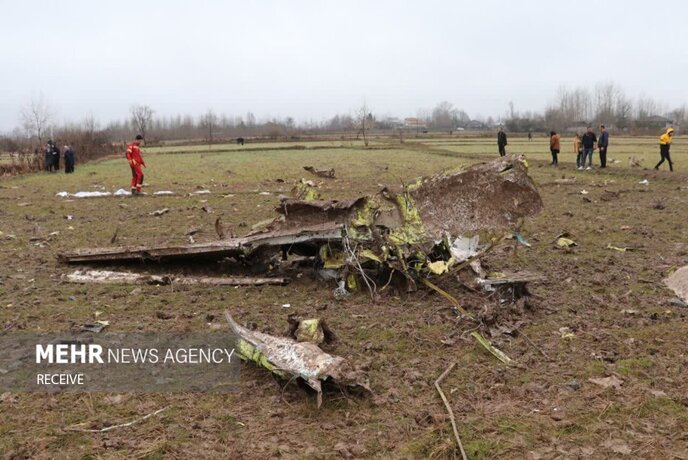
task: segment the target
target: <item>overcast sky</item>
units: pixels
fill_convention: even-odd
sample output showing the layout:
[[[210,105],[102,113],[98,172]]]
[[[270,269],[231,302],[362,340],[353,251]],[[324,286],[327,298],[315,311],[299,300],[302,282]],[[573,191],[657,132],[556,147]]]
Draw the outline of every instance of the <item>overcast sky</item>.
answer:
[[[127,117],[131,104],[148,104],[160,115],[186,114],[198,115],[208,109],[240,116],[251,110],[258,118],[293,116],[298,120],[316,120],[352,111],[365,100],[376,115],[410,116],[445,99],[473,116],[502,115],[513,100],[516,110],[542,110],[562,84],[571,87],[613,81],[623,87],[630,96],[649,95],[672,107],[688,102],[688,1],[649,2],[636,0],[590,1],[380,1],[376,0],[316,1],[287,0],[199,1],[143,0],[135,1],[60,1],[0,0],[0,87],[0,132],[18,126],[20,108],[42,92],[56,114],[56,121],[80,120],[91,113],[102,122]]]

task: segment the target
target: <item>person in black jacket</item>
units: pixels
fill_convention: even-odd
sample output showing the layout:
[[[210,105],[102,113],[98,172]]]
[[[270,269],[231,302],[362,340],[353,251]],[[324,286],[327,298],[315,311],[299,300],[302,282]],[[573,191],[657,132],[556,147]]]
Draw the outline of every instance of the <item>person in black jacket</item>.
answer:
[[[68,174],[74,172],[75,158],[75,152],[72,146],[66,144],[64,147],[65,173]]]
[[[54,144],[53,142],[52,151],[52,160],[53,172],[57,172],[60,168],[59,164],[60,162],[60,149],[55,142]]]
[[[504,132],[502,127],[500,127],[497,137],[498,142],[499,154],[502,157],[506,155],[505,147],[507,144],[507,137],[505,132]]]
[[[44,167],[47,172],[52,172],[53,168],[53,140],[48,140],[44,150]]]
[[[585,165],[586,158],[588,158],[588,165],[585,169],[589,170],[592,169],[592,160],[593,152],[596,148],[597,138],[593,131],[592,127],[588,125],[587,132],[581,137],[581,142],[583,146],[583,161],[581,165],[578,169],[582,169]]]
[[[609,134],[604,125],[600,125],[601,132],[600,133],[600,137],[598,143],[599,154],[600,160],[600,168],[606,168],[607,150],[609,142]]]

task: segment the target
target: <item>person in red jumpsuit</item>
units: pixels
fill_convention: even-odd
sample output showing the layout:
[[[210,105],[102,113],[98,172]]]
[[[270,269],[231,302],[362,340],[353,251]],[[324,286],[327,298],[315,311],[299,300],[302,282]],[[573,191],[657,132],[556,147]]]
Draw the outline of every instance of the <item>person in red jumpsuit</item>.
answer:
[[[143,139],[142,135],[137,135],[135,139],[131,144],[127,145],[126,156],[132,171],[131,190],[132,195],[137,195],[141,193],[141,186],[143,179],[142,167],[146,166],[141,154],[140,148],[140,144]]]

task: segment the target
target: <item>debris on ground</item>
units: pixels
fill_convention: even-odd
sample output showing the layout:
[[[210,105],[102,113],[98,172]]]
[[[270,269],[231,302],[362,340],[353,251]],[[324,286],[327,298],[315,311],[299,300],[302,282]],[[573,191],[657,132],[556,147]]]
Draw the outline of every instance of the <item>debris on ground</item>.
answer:
[[[314,181],[308,180],[302,178],[294,187],[291,191],[295,198],[299,200],[319,200],[321,197],[320,193],[317,190],[318,185]]]
[[[293,339],[285,337],[278,337],[247,329],[235,322],[230,313],[226,311],[225,316],[232,330],[237,337],[237,348],[240,358],[253,362],[265,368],[281,378],[287,380],[294,378],[300,379],[317,392],[317,404],[319,408],[322,404],[323,392],[323,383],[331,383],[336,385],[340,388],[345,388],[372,393],[368,385],[367,378],[363,372],[355,369],[345,358],[325,353],[314,342],[299,342]]]
[[[527,283],[541,281],[545,281],[542,275],[532,272],[523,271],[521,272],[493,272],[488,274],[486,278],[479,278],[475,281],[486,291],[492,293],[496,293],[501,303],[512,303],[519,299],[530,296],[527,287]]]
[[[636,248],[630,247],[622,247],[614,245],[613,245],[610,243],[609,243],[606,248],[607,249],[614,250],[619,252],[623,252],[632,251],[636,250]]]
[[[493,346],[483,335],[476,331],[473,331],[471,334],[478,342],[481,345],[486,349],[494,356],[498,359],[505,364],[510,365],[514,363],[513,360],[500,350]]]
[[[286,278],[250,277],[226,277],[155,275],[143,274],[128,272],[122,272],[102,270],[78,270],[72,273],[64,275],[63,278],[66,282],[84,284],[131,284],[154,285],[221,285],[236,286],[251,285],[255,286],[266,285],[285,285],[290,281]]]
[[[577,243],[569,238],[563,237],[558,237],[556,241],[557,246],[563,248],[567,248],[575,246],[577,246]]]
[[[57,192],[56,196],[65,198],[68,197],[84,198],[99,197],[112,196],[112,193],[108,192],[92,191],[82,191],[74,193],[62,192]]]
[[[149,213],[150,216],[154,216],[155,217],[163,215],[171,211],[170,210],[169,208],[162,208],[162,209],[154,211]]]
[[[317,169],[312,166],[304,166],[303,169],[317,176],[325,178],[335,178],[335,170],[334,168],[328,169]]]
[[[474,235],[473,237],[469,238],[461,236],[454,239],[449,249],[450,254],[454,259],[456,263],[461,263],[477,255],[479,251],[479,235]]]
[[[378,290],[396,280],[406,284],[406,291],[414,291],[419,282],[427,285],[430,277],[446,277],[464,268],[508,235],[518,231],[524,218],[540,212],[544,205],[521,157],[505,157],[490,162],[440,173],[398,186],[383,187],[378,193],[349,200],[320,200],[314,182],[301,179],[293,191],[296,198],[280,197],[276,218],[255,225],[246,236],[182,245],[79,249],[58,254],[60,261],[69,263],[131,261],[144,260],[163,262],[179,259],[199,257],[232,260],[243,266],[266,267],[267,271],[282,269],[291,265],[289,257],[307,258],[318,273],[328,274],[339,285],[336,296],[342,298],[351,291],[366,287],[374,300]],[[528,279],[490,279],[484,281],[491,290],[497,284],[509,285],[511,290],[521,288]],[[486,243],[479,247],[482,238]]]
[[[638,183],[642,185],[649,185],[649,181],[646,179],[643,180],[639,182]]]
[[[628,158],[629,166],[629,167],[633,168],[642,166],[642,164],[641,163],[645,160],[642,158],[640,159],[636,158],[638,157],[632,156]]]
[[[619,389],[624,382],[619,378],[615,375],[610,375],[612,376],[601,378],[589,378],[588,380],[589,382],[600,386],[606,389],[612,387],[617,390]]]
[[[684,302],[688,302],[688,266],[685,266],[678,269],[669,276],[664,279],[664,284],[672,290],[678,297],[678,298]]]
[[[87,332],[100,333],[103,329],[109,325],[109,322],[107,321],[98,320],[93,323],[89,323],[79,326],[78,331],[81,332]]]
[[[567,327],[560,327],[559,329],[560,337],[563,339],[571,340],[576,338],[574,337],[576,337],[571,328]]]
[[[514,232],[514,236],[519,244],[520,244],[526,247],[532,247],[532,246],[522,235],[519,231]]]
[[[306,319],[302,319],[296,314],[291,314],[288,316],[289,330],[288,336],[294,339],[298,342],[310,342],[319,345],[324,343],[328,344],[332,343],[336,340],[336,336],[324,320],[318,318]]]

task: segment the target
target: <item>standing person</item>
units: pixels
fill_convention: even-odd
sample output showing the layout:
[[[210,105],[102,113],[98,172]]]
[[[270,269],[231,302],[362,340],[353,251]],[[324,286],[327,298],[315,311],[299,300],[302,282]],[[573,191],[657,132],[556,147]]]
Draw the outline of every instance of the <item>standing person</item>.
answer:
[[[581,167],[584,163],[582,146],[580,133],[576,132],[574,139],[574,154],[576,154],[576,165],[577,169],[582,169]]]
[[[60,150],[56,143],[53,143],[52,150],[52,152],[53,172],[55,172],[59,171],[60,167],[59,165],[60,161]]]
[[[44,150],[44,162],[45,170],[52,173],[53,167],[53,154],[52,156],[53,148],[53,140],[48,140]]]
[[[507,137],[505,132],[504,132],[502,127],[500,127],[497,137],[498,143],[499,155],[502,157],[506,155],[505,147],[507,144]]]
[[[532,141],[532,133],[529,129],[528,134],[528,140],[531,141]]]
[[[75,152],[72,146],[66,144],[64,147],[65,173],[68,174],[74,172],[75,158]]]
[[[607,153],[607,149],[609,141],[609,134],[604,125],[600,125],[601,132],[600,133],[600,137],[598,143],[600,162],[601,168],[606,168]]]
[[[126,156],[132,171],[131,190],[131,195],[139,195],[141,192],[141,185],[143,177],[142,167],[146,166],[141,154],[140,145],[143,138],[139,133],[131,144],[127,145]]]
[[[560,152],[560,135],[554,131],[550,131],[550,149],[552,157],[551,166],[558,166],[558,155]]]
[[[588,125],[587,132],[582,136],[581,141],[583,145],[583,160],[581,166],[577,169],[583,169],[585,165],[586,158],[588,158],[588,166],[584,169],[591,170],[592,168],[592,160],[593,152],[596,146],[597,138],[593,131],[592,127]]]
[[[669,164],[670,171],[674,172],[673,171],[673,163],[670,157],[670,149],[674,132],[674,128],[668,128],[666,132],[660,136],[659,142],[660,146],[660,150],[661,160],[657,164],[654,169],[658,170],[660,165],[666,160]]]

